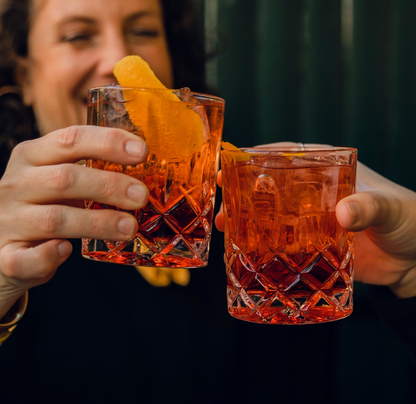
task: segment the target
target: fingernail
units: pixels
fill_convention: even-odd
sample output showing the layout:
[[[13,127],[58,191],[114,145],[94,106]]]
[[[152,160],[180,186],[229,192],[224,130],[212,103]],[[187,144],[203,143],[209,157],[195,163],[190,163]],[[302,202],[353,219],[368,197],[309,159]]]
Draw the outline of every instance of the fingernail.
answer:
[[[126,235],[132,235],[135,229],[135,224],[134,219],[127,218],[123,218],[118,224],[118,230],[122,233]]]
[[[351,225],[356,225],[360,218],[360,210],[359,205],[354,202],[347,202],[346,205],[348,209],[351,221]]]
[[[127,191],[127,196],[133,201],[137,203],[141,203],[146,199],[147,195],[147,188],[143,185],[137,184],[133,184],[135,185],[130,185]]]
[[[139,158],[143,157],[146,151],[146,145],[144,142],[136,141],[128,141],[125,146],[126,151],[130,156]]]
[[[65,241],[58,245],[58,252],[61,257],[65,257],[69,256],[72,250],[72,247],[70,243]]]

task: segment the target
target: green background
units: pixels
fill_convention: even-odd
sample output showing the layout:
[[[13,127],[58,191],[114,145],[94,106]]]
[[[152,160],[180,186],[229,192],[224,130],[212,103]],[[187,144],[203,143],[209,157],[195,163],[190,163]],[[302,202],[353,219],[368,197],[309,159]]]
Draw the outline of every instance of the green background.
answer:
[[[220,96],[226,99],[226,111],[224,138],[240,147],[279,141],[313,142],[358,148],[359,160],[391,179],[416,191],[415,160],[416,128],[416,0],[204,0],[205,25],[210,41],[209,50],[216,49],[218,56],[208,64],[208,77]],[[333,353],[334,367],[327,372],[336,374],[339,396],[334,398],[334,403],[416,403],[415,371],[410,363],[408,353],[395,336],[384,327],[371,305],[365,285],[355,284],[355,313],[349,318],[335,324],[334,341],[336,348]],[[214,28],[207,31],[207,19]]]
[[[217,23],[218,56],[216,60],[216,90],[227,100],[225,139],[242,146],[287,140],[306,142],[318,142],[359,148],[359,160],[391,179],[416,190],[413,156],[416,144],[416,0],[358,0],[347,2],[339,0],[215,0],[218,8]],[[352,4],[352,33],[347,44],[342,37],[343,2]]]

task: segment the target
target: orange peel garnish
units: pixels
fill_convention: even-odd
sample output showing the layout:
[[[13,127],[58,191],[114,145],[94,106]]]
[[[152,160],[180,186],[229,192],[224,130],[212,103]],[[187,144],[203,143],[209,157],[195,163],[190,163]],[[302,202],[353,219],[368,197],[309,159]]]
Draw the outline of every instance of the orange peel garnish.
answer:
[[[222,149],[226,151],[236,151],[242,152],[235,155],[235,161],[246,161],[250,160],[249,154],[232,144],[233,143],[223,141],[221,144]],[[304,152],[282,152],[280,155],[285,157],[289,159],[289,160],[293,160],[294,157],[297,157],[306,155],[306,153]]]
[[[141,128],[149,148],[150,153],[172,161],[179,161],[189,158],[192,154],[200,151],[204,143],[204,123],[199,114],[193,108],[196,104],[181,101],[173,90],[169,91],[159,80],[146,62],[138,56],[127,56],[115,64],[114,74],[121,86],[132,88],[123,90],[123,94],[126,101],[126,106],[131,120],[134,125]],[[143,90],[149,88],[157,90],[151,92]]]
[[[233,158],[235,162],[248,161],[250,160],[250,154],[242,150],[231,143],[229,142],[222,141],[221,144],[222,149],[226,151],[235,151],[240,153],[233,153]]]
[[[230,142],[222,141],[221,144],[222,149],[228,151],[234,151],[232,150],[238,151],[242,151],[242,150],[231,143]]]
[[[294,157],[297,157],[306,155],[306,153],[302,152],[289,152],[291,153],[287,152],[289,153],[282,153],[282,156],[284,156],[290,160],[293,160]]]

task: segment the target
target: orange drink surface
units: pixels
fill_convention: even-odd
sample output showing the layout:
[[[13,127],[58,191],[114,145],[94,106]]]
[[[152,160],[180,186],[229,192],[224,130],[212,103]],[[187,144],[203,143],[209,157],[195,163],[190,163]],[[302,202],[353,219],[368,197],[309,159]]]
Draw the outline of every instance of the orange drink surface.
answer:
[[[212,224],[221,137],[223,125],[224,101],[219,98],[191,92],[187,89],[179,90],[134,88],[115,86],[106,86],[89,90],[88,124],[125,129],[145,139],[149,146],[149,156],[144,163],[133,166],[124,166],[101,160],[88,160],[87,165],[97,169],[116,171],[132,176],[145,183],[149,190],[149,202],[144,208],[130,212],[138,221],[139,230],[135,237],[128,241],[83,239],[82,254],[86,258],[123,264],[156,267],[202,267],[207,265]],[[120,209],[93,201],[85,201],[86,209]]]
[[[225,256],[227,276],[227,300],[229,313],[236,318],[256,323],[275,324],[297,324],[320,323],[344,318],[352,312],[354,235],[341,227],[336,220],[335,208],[338,201],[355,192],[356,164],[356,149],[344,148],[255,149],[225,150],[221,152],[225,225]]]

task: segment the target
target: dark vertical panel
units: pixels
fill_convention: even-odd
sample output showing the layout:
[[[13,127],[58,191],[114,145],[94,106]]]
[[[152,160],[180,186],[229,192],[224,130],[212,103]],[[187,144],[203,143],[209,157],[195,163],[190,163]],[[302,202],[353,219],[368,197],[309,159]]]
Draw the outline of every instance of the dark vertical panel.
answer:
[[[303,142],[326,143],[341,146],[345,145],[343,119],[342,70],[341,23],[341,0],[305,0],[305,5],[304,64],[303,91],[304,95],[303,128]]]
[[[352,60],[345,71],[341,61],[350,60],[342,54],[341,41],[340,0],[218,0],[221,33],[224,40],[224,51],[219,61],[219,90],[227,102],[225,138],[239,145],[256,144],[279,140],[310,141],[353,146],[359,148],[359,158],[371,167],[401,183],[416,189],[415,160],[412,155],[416,145],[416,0],[354,0],[354,35],[352,49]],[[308,363],[308,369],[322,376],[324,381],[316,387],[327,394],[322,396],[322,402],[350,403],[395,402],[406,403],[415,402],[412,382],[409,378],[407,352],[380,322],[366,296],[366,287],[359,283],[356,287],[354,312],[350,318],[334,325],[337,336],[330,327],[321,333],[332,341],[321,351],[327,358],[319,363],[329,371],[320,373],[312,362]],[[282,368],[278,362],[274,373],[264,372],[260,356],[256,374],[269,385],[276,374],[276,392],[285,384],[280,379]],[[280,330],[276,334],[276,347],[286,347],[292,332],[290,328],[285,336]],[[308,338],[309,329],[304,331],[305,351],[321,352],[319,346]],[[257,390],[248,388],[244,392],[245,397]],[[302,28],[299,20],[299,12],[305,20]],[[301,112],[299,112],[299,94],[301,94]],[[302,33],[302,44],[299,48],[299,37]],[[296,64],[300,53],[302,64]],[[251,379],[251,386],[260,386],[256,383]],[[258,333],[253,330],[254,342]]]
[[[218,60],[218,86],[221,96],[226,99],[226,105],[224,139],[232,142],[239,146],[249,146],[255,143],[254,139],[258,130],[255,123],[254,112],[256,103],[254,86],[256,57],[255,52],[255,27],[256,1],[248,0],[218,0],[220,54]]]
[[[416,1],[408,0],[398,0],[394,3],[396,7],[394,15],[394,57],[393,72],[394,82],[392,110],[393,122],[392,135],[389,140],[389,177],[393,180],[416,191],[416,166],[415,161],[416,139]]]
[[[359,159],[384,175],[386,169],[385,159],[386,153],[384,144],[388,138],[391,123],[389,107],[390,99],[391,77],[389,73],[390,50],[389,43],[391,4],[391,0],[359,0],[354,2],[354,22],[353,55],[350,88],[349,113],[350,120],[349,133],[349,143],[359,149]]]
[[[288,140],[300,141],[300,115],[299,111],[300,103],[300,66],[299,62],[300,50],[300,37],[302,17],[301,0],[260,0],[256,2],[258,6],[257,27],[258,32],[257,61],[257,111],[258,133],[256,140],[257,144]]]

